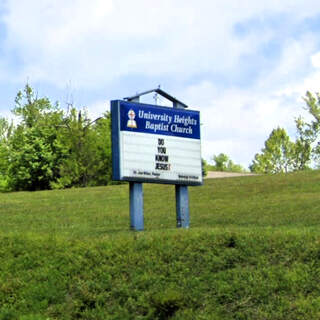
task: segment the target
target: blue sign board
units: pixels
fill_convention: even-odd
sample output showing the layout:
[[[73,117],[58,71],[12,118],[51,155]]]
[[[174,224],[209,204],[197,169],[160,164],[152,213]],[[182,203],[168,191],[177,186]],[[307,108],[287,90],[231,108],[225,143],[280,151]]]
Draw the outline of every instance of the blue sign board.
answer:
[[[120,130],[123,131],[139,132],[153,134],[157,134],[180,137],[195,139],[200,139],[200,125],[199,112],[195,111],[170,108],[166,107],[142,104],[122,101],[120,104]],[[130,116],[129,112],[132,112],[133,121],[129,119]],[[131,126],[128,122],[132,121]]]
[[[111,102],[112,132],[113,176],[113,180],[120,180],[144,182],[167,183],[186,185],[202,185],[201,151],[200,132],[200,115],[198,111],[179,109],[125,101],[116,100]]]

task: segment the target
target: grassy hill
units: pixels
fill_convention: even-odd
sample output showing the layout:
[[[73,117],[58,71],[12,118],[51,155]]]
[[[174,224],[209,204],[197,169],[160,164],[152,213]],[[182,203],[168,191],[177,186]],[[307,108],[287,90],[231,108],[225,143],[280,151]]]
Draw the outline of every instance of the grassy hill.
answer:
[[[55,191],[7,193],[0,196],[0,319],[243,319],[320,319],[320,171],[311,171],[285,175],[240,177],[225,179],[206,180],[204,186],[190,188],[190,213],[191,229],[178,231],[175,227],[175,211],[174,186],[144,184],[146,232],[128,232],[129,218],[128,185]]]

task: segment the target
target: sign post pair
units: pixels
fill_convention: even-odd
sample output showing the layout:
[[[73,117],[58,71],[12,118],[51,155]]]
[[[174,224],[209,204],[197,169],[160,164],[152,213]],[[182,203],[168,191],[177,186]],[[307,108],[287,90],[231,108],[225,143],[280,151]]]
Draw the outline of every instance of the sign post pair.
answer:
[[[188,186],[202,185],[202,173],[200,131],[200,115],[198,111],[187,110],[180,108],[177,102],[173,100],[173,108],[139,103],[136,97],[135,101],[116,100],[111,102],[112,130],[112,144],[113,180],[124,181],[129,181],[130,187],[130,226],[132,230],[144,230],[143,199],[143,182],[175,184],[177,227],[189,228],[189,205]]]

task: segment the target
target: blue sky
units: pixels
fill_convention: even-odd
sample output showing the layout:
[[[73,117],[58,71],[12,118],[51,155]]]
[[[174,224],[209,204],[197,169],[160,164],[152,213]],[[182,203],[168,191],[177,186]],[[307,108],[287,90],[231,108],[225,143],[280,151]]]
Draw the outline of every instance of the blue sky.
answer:
[[[256,1],[250,0],[235,1],[199,0],[164,0],[160,1],[140,0],[62,0],[0,0],[0,116],[9,117],[17,91],[23,88],[27,80],[38,92],[39,96],[48,96],[53,102],[57,100],[64,106],[68,100],[78,107],[86,106],[92,117],[97,117],[109,108],[109,101],[131,95],[161,85],[162,89],[170,93],[194,109],[200,110],[202,122],[202,156],[208,160],[215,154],[223,152],[229,155],[234,161],[247,167],[274,127],[282,126],[295,138],[294,118],[304,113],[302,98],[307,90],[320,91],[320,9],[317,1],[309,0]]]

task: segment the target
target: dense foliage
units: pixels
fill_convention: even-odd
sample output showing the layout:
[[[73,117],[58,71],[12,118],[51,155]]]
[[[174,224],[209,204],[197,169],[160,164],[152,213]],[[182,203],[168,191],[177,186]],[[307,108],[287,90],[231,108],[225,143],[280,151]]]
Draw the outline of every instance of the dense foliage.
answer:
[[[78,111],[73,107],[66,113],[57,104],[52,105],[48,98],[38,98],[30,86],[27,84],[23,92],[18,92],[13,113],[19,120],[18,124],[14,126],[4,119],[0,119],[0,190],[39,190],[79,186],[100,185],[106,185],[110,180],[111,166],[110,114],[106,113],[96,121],[91,121],[85,111]]]
[[[296,124],[298,132],[299,139],[298,140],[302,150],[304,150],[305,157],[309,158],[311,157],[315,162],[317,167],[320,167],[320,93],[313,94],[308,91],[304,100],[306,103],[306,109],[311,116],[311,120],[309,122],[300,117],[296,120]]]
[[[296,147],[294,143],[290,139],[286,132],[283,128],[278,128],[273,130],[268,138],[265,143],[265,147],[260,154],[256,154],[252,164],[250,168],[252,172],[271,173],[288,172],[292,170],[299,165],[294,161],[299,158],[294,157],[296,151]]]

